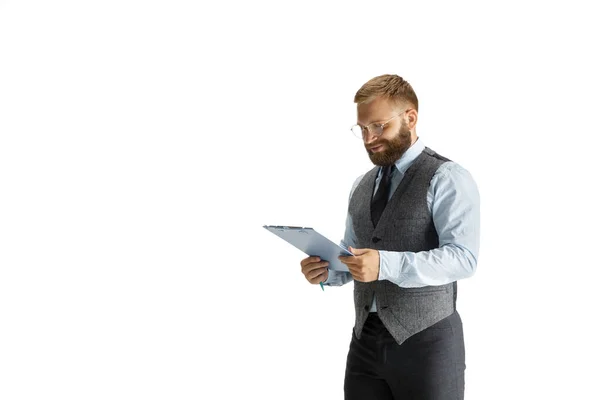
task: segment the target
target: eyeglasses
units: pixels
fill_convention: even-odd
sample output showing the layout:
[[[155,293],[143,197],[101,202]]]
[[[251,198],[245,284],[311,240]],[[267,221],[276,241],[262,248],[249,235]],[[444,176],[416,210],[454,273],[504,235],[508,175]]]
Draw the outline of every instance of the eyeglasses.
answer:
[[[366,126],[362,126],[358,124],[354,125],[350,128],[353,134],[358,138],[364,139],[368,131],[376,137],[381,136],[389,122],[395,118],[403,114],[407,110],[405,110],[389,119],[383,123],[373,123]]]

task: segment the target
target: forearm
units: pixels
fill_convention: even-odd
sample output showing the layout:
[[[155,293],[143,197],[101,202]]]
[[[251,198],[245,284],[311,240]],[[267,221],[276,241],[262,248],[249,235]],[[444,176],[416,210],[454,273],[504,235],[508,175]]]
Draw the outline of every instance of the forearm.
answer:
[[[402,252],[380,251],[380,265],[379,280],[387,280],[401,287],[418,287],[443,285],[472,276],[476,271],[477,260],[473,253],[465,247],[454,244],[448,244],[439,248],[420,252]]]

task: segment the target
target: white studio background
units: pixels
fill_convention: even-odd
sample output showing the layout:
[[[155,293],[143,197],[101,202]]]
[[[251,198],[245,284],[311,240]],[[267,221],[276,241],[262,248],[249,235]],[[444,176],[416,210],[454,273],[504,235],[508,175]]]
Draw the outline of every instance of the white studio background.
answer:
[[[322,290],[305,282],[298,266],[303,255],[262,228],[263,223],[311,226],[337,241],[342,238],[348,194],[354,179],[371,167],[362,145],[347,129],[355,122],[354,93],[368,78],[394,72],[411,82],[420,100],[418,133],[428,146],[467,167],[478,183],[481,196],[482,227],[479,266],[475,276],[460,283],[458,306],[464,321],[467,351],[466,399],[592,398],[597,395],[598,347],[596,281],[598,276],[596,172],[600,78],[596,47],[600,32],[589,2],[334,2],[54,1],[0,1],[0,399],[342,399],[345,361],[353,324],[352,285]]]

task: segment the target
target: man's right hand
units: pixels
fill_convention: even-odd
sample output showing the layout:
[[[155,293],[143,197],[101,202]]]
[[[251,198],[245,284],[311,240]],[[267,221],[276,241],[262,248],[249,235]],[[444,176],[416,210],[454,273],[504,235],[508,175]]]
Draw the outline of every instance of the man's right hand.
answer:
[[[329,263],[325,261],[321,261],[319,257],[307,257],[301,261],[301,266],[302,272],[307,280],[312,284],[317,284],[325,281],[328,277],[328,271],[327,267]]]

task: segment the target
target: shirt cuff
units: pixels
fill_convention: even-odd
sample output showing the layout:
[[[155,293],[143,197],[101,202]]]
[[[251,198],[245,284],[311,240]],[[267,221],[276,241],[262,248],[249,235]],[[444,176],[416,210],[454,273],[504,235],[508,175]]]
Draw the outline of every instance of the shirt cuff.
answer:
[[[333,272],[332,270],[328,270],[328,276],[326,280],[322,282],[324,286],[325,285],[326,285],[331,282],[332,276],[332,272]]]
[[[323,280],[323,285],[334,286],[340,285],[339,278],[337,271],[329,269],[328,272],[328,277],[324,282]]]
[[[390,251],[378,250],[379,254],[379,259],[380,263],[379,268],[379,275],[378,280],[386,280],[391,281],[398,284],[398,279],[402,274],[402,268],[406,260],[406,258],[403,252],[394,252]]]
[[[328,278],[323,283],[323,285],[332,286],[342,286],[352,280],[352,278],[349,272],[345,272],[339,271],[329,270]]]

